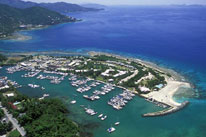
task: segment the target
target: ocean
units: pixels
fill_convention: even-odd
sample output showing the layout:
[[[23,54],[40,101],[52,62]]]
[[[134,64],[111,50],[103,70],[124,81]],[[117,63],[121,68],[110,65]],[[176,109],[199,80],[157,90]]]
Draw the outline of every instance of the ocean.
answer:
[[[112,6],[98,12],[79,12],[68,14],[84,21],[73,23],[68,23],[49,27],[45,29],[29,31],[22,31],[21,34],[32,36],[32,40],[22,41],[8,40],[0,41],[0,51],[7,52],[44,51],[63,51],[86,52],[91,50],[109,52],[127,56],[140,58],[149,61],[153,62],[163,67],[171,68],[181,74],[195,86],[195,96],[187,96],[187,93],[175,96],[177,100],[190,100],[190,105],[184,109],[176,113],[164,117],[146,118],[142,118],[140,114],[150,111],[160,109],[137,96],[124,110],[116,111],[109,107],[106,102],[113,94],[106,96],[96,103],[90,105],[99,111],[106,112],[109,118],[103,122],[95,117],[89,117],[83,112],[79,106],[81,104],[89,104],[81,97],[78,104],[71,106],[68,102],[68,106],[75,114],[70,117],[84,123],[95,122],[97,127],[92,130],[95,137],[105,137],[109,136],[116,137],[195,137],[204,137],[206,133],[205,129],[206,127],[206,108],[205,110],[206,102],[206,53],[206,7],[200,6]],[[52,97],[62,97],[65,101],[72,98],[75,91],[69,84],[67,80],[56,87],[50,86],[49,82],[45,83],[47,91]],[[113,122],[118,120],[122,123],[117,127],[117,131],[111,134],[107,134],[106,130]],[[19,90],[27,95],[36,96],[43,95],[42,91],[34,91],[24,87]],[[2,69],[0,75],[7,75],[12,79],[23,84],[28,84],[21,78],[19,73],[10,76]],[[120,89],[116,89],[118,94]],[[35,81],[33,78],[31,81]]]

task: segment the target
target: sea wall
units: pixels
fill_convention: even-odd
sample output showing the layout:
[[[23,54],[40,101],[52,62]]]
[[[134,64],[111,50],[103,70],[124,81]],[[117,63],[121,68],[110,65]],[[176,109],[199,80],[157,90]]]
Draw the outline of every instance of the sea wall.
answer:
[[[186,101],[182,103],[181,104],[180,106],[172,107],[169,108],[161,111],[156,112],[148,113],[141,115],[144,117],[151,117],[162,116],[177,112],[178,111],[182,109],[188,105],[189,103],[189,101]]]

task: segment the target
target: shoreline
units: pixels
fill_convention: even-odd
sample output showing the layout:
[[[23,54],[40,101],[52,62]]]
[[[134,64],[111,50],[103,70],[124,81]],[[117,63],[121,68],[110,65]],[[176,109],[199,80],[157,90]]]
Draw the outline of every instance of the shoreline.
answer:
[[[185,80],[185,78],[173,70],[161,67],[156,64],[152,62],[145,61],[137,58],[133,58],[111,53],[103,52],[89,51],[85,53],[75,52],[70,52],[52,51],[42,51],[38,52],[24,52],[8,53],[6,54],[12,56],[25,55],[29,56],[30,55],[38,55],[45,54],[49,55],[53,54],[68,55],[87,55],[91,56],[98,55],[104,55],[111,56],[122,59],[127,60],[134,61],[139,63],[145,66],[156,70],[164,73],[166,79],[167,85],[158,91],[154,91],[147,94],[138,94],[137,92],[133,91],[134,92],[140,96],[145,98],[146,99],[150,99],[157,102],[170,106],[172,108],[169,110],[177,109],[182,106],[183,103],[180,103],[174,100],[174,98],[173,98],[175,94],[180,88],[184,87],[189,89],[192,88],[191,84]],[[164,111],[165,114],[169,112],[169,113],[172,111]],[[171,77],[165,75],[170,73]],[[120,87],[117,85],[116,85],[116,86]]]
[[[28,31],[37,30],[46,29],[52,26],[58,25],[62,24],[71,23],[82,21],[81,19],[77,19],[76,21],[69,22],[65,22],[57,24],[51,25],[45,25],[38,27],[40,26],[36,26],[27,28],[20,30],[16,30],[12,33],[9,35],[5,37],[0,38],[0,40],[6,40],[21,41],[25,41],[30,40],[33,38],[30,36],[21,34],[20,32],[23,31]]]
[[[179,89],[184,87],[185,88],[192,89],[192,87],[190,83],[188,82],[186,82],[185,78],[173,70],[165,68],[159,66],[154,63],[135,58],[126,57],[110,53],[99,52],[95,52],[93,51],[88,53],[92,56],[97,55],[104,55],[116,57],[122,59],[129,59],[130,61],[134,61],[153,69],[157,70],[161,72],[168,73],[171,75],[170,79],[167,75],[166,78],[167,85],[158,91],[154,91],[147,94],[137,94],[140,96],[146,99],[148,99],[159,103],[168,105],[169,107],[169,109],[163,110],[161,111],[144,114],[143,113],[143,117],[148,117],[161,116],[176,112],[186,106],[186,105],[190,103],[187,101],[180,103],[174,100],[174,98],[173,98],[175,94]]]
[[[16,30],[12,33],[6,37],[2,38],[0,38],[0,40],[4,40],[19,41],[25,41],[33,39],[32,38],[32,36],[26,35],[21,34],[20,32],[25,31],[29,31],[36,30],[45,29],[49,27],[49,25],[43,25],[45,26],[37,27],[32,27],[20,30]]]
[[[5,40],[18,41],[25,41],[33,39],[32,38],[32,36],[24,35],[19,32],[17,32],[13,34],[12,35],[7,37],[8,38],[2,39]]]

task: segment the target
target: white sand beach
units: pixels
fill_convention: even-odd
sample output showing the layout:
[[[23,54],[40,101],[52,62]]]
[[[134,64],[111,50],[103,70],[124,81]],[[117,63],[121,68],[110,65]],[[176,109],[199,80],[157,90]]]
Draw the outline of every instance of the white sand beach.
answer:
[[[165,87],[158,91],[154,91],[147,94],[143,94],[142,96],[144,97],[153,99],[159,102],[161,102],[169,105],[173,107],[176,107],[181,105],[181,103],[176,102],[173,98],[174,94],[178,91],[179,88],[183,87],[190,88],[190,84],[188,83],[174,80],[171,78],[167,78],[166,81],[167,81],[167,85]]]

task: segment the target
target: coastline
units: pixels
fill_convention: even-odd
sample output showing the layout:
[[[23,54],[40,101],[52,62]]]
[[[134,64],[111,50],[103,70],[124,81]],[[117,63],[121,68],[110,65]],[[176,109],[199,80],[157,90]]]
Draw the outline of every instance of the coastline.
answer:
[[[179,109],[185,103],[179,103],[173,99],[174,95],[180,88],[184,87],[190,89],[188,88],[192,88],[191,84],[184,79],[185,78],[173,70],[161,67],[152,62],[144,61],[140,59],[123,56],[121,55],[104,52],[100,52],[92,51],[88,52],[85,54],[77,52],[71,52],[51,51],[43,51],[41,52],[25,52],[21,53],[21,52],[12,53],[8,53],[6,54],[11,56],[26,55],[42,55],[40,54],[49,55],[55,54],[66,55],[87,55],[91,56],[98,55],[104,55],[111,56],[126,60],[134,61],[140,63],[145,66],[156,70],[160,72],[164,73],[166,79],[167,85],[158,91],[154,91],[147,94],[139,94],[135,91],[131,91],[146,99],[147,100],[148,99],[157,102],[161,104],[165,104],[170,107],[169,111],[165,111],[162,113],[166,114],[169,113],[175,109]],[[171,76],[172,77],[166,76],[166,74],[170,74]],[[120,88],[125,88],[117,85],[116,85],[116,86]]]
[[[23,31],[28,31],[37,30],[49,28],[51,26],[59,25],[61,24],[70,23],[82,21],[81,19],[77,19],[76,21],[68,22],[64,22],[59,24],[49,25],[38,26],[30,27],[20,30],[16,30],[12,33],[9,35],[5,37],[0,38],[0,40],[8,40],[21,41],[25,41],[30,40],[33,38],[30,36],[21,34],[20,32]]]
[[[17,32],[13,34],[12,35],[7,37],[7,38],[1,40],[6,40],[19,41],[25,41],[33,39],[32,38],[32,36],[24,35],[18,32]]]
[[[148,67],[159,71],[164,73],[164,72],[169,74],[172,76],[170,77],[166,76],[166,79],[167,85],[158,91],[154,91],[147,94],[137,94],[140,96],[146,99],[147,99],[160,103],[165,104],[169,106],[169,109],[164,110],[162,111],[143,114],[144,117],[156,116],[160,116],[169,114],[177,111],[181,109],[186,106],[189,102],[187,101],[180,103],[174,100],[174,98],[173,98],[175,94],[179,89],[183,87],[186,88],[192,88],[191,84],[188,82],[186,82],[185,78],[173,70],[165,68],[159,66],[154,63],[135,58],[126,57],[110,53],[92,51],[88,54],[92,56],[97,55],[104,55],[116,57],[122,59],[129,59],[129,60],[137,62]]]
[[[30,36],[21,34],[20,32],[23,31],[28,31],[35,30],[44,29],[49,27],[49,25],[43,25],[45,26],[35,27],[30,27],[25,29],[19,30],[15,30],[15,32],[14,32],[10,35],[6,37],[2,38],[0,38],[0,40],[6,40],[21,41],[25,41],[30,40],[33,38]]]

